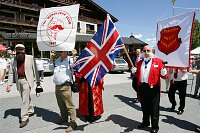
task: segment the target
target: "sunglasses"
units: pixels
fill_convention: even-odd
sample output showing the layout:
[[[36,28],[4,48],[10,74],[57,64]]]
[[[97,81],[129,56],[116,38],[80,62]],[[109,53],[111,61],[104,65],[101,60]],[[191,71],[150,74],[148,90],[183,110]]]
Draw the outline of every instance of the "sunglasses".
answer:
[[[16,51],[23,51],[25,49],[23,48],[16,48]]]
[[[58,51],[58,53],[62,53],[64,51]]]
[[[143,50],[143,52],[150,52],[150,50]]]

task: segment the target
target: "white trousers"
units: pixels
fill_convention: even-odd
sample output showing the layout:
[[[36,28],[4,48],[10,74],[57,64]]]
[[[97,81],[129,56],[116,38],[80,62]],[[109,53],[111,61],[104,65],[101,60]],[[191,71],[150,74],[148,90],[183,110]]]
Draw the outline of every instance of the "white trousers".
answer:
[[[19,84],[20,88],[19,90],[21,97],[22,101],[21,114],[21,121],[26,121],[29,117],[30,114],[34,113],[34,109],[32,104],[31,103],[31,98],[30,96],[31,88],[28,83],[28,82],[25,78],[23,79],[19,79]]]

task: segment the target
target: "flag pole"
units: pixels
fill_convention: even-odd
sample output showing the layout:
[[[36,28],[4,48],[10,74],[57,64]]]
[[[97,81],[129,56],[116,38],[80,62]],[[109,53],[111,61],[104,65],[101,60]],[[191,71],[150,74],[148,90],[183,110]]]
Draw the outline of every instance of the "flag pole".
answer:
[[[124,46],[124,50],[126,54],[126,56],[127,56],[130,63],[133,68],[134,66],[130,57],[125,47]]]

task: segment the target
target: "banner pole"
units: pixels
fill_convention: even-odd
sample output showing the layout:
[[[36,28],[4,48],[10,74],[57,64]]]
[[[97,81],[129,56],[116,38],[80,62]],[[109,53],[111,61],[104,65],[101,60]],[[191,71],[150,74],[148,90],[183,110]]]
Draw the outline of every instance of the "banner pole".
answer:
[[[124,46],[124,50],[127,56],[130,63],[133,68],[134,66],[130,57],[125,47]]]

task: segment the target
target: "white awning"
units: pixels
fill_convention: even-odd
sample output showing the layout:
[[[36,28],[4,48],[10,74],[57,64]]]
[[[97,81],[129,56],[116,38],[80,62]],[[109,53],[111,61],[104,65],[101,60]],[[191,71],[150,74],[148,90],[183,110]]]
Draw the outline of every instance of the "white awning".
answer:
[[[196,48],[192,50],[191,49],[191,54],[200,54],[200,47],[198,47]]]

